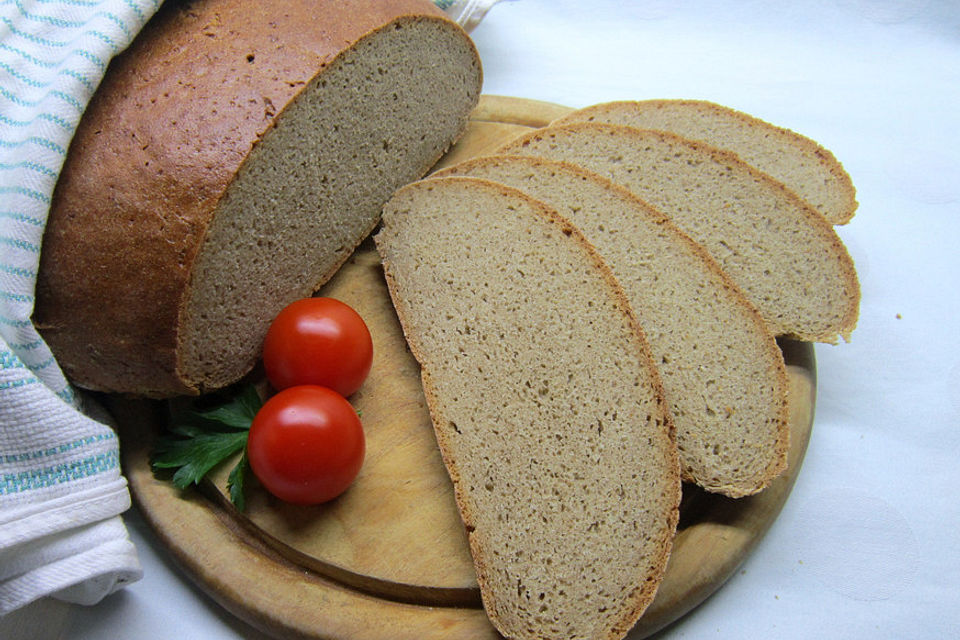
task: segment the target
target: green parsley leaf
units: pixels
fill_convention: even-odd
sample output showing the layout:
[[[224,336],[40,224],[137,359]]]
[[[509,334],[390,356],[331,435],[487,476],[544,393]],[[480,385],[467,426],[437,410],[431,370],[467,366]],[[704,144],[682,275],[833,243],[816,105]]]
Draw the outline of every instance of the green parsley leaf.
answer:
[[[245,451],[239,461],[229,475],[227,482],[227,486],[232,503],[236,506],[238,510],[243,511],[245,507],[244,482],[247,476],[249,469],[249,462]]]
[[[227,427],[244,430],[249,430],[252,420],[263,404],[255,386],[247,385],[240,389],[238,393],[231,401],[202,412],[198,412],[203,419],[221,423]]]
[[[173,484],[182,490],[191,484],[197,484],[218,464],[242,449],[247,442],[247,432],[238,431],[231,433],[220,433],[200,434],[188,439],[162,439],[158,441],[153,464],[155,468],[173,468],[178,469],[173,477]]]
[[[212,406],[200,408],[196,405],[173,410],[167,432],[158,437],[151,462],[154,469],[176,469],[171,481],[179,489],[198,484],[215,467],[238,452],[245,450],[250,424],[263,402],[255,386],[247,385]],[[248,465],[245,452],[228,477],[228,489],[232,502],[240,510],[244,509],[243,481]]]

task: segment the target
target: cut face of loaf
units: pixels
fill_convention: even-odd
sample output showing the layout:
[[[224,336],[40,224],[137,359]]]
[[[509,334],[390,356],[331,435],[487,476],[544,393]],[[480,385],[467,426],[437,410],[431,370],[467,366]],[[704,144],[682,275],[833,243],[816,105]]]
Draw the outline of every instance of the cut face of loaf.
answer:
[[[495,181],[521,190],[552,207],[580,229],[604,259],[623,288],[649,342],[673,417],[684,478],[710,491],[738,497],[758,492],[785,469],[789,435],[787,420],[787,381],[782,355],[759,314],[706,253],[663,216],[630,193],[607,180],[573,165],[531,157],[495,156],[474,159],[439,172],[433,176],[468,175]]]
[[[662,576],[677,522],[680,484],[677,453],[661,387],[643,336],[613,276],[578,231],[545,205],[503,185],[471,178],[449,177],[422,181],[399,190],[384,209],[382,229],[376,237],[391,295],[411,350],[422,366],[423,385],[438,441],[467,531],[486,613],[507,638],[612,638],[624,636],[651,600]]]
[[[554,124],[569,124],[577,122],[595,122],[666,131],[736,153],[746,162],[780,181],[820,212],[830,224],[846,224],[853,216],[857,207],[856,192],[850,177],[832,153],[811,139],[736,110],[706,101],[690,100],[649,100],[645,101],[621,101],[598,104],[574,112],[557,120]]]
[[[803,340],[835,343],[840,335],[847,340],[857,321],[860,291],[852,261],[833,228],[819,214],[782,185],[743,162],[738,156],[665,132],[602,124],[581,123],[549,127],[525,134],[503,146],[497,153],[542,157],[575,163],[619,183],[666,215],[681,230],[704,247],[756,307],[774,335],[786,335]]]
[[[422,176],[462,133],[480,93],[481,69],[475,48],[466,34],[429,2],[412,0],[309,3],[291,1],[208,0],[200,3],[167,3],[127,52],[118,58],[82,120],[58,184],[43,246],[35,320],[71,381],[86,388],[161,397],[204,392],[235,382],[256,364],[267,325],[283,306],[323,285],[378,222],[381,207],[396,188]]]

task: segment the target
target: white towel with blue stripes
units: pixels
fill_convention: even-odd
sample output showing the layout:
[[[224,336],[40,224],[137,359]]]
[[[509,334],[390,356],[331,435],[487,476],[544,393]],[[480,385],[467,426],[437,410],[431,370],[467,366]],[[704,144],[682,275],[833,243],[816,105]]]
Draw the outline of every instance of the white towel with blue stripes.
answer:
[[[107,416],[81,394],[73,390],[30,320],[43,231],[53,190],[74,131],[111,58],[124,49],[158,7],[161,0],[0,0],[0,616],[46,595],[90,605],[142,575],[136,552],[119,515],[131,505],[126,483],[120,472],[117,438]],[[434,1],[469,30],[497,0]]]
[[[70,141],[84,109],[102,77],[111,58],[125,48],[159,4],[159,0],[0,0],[0,615],[50,594],[68,601],[91,604],[142,575],[136,551],[119,516],[131,504],[125,480],[120,472],[116,434],[104,421],[92,419],[80,396],[71,389],[51,354],[30,321],[42,234],[52,193]]]

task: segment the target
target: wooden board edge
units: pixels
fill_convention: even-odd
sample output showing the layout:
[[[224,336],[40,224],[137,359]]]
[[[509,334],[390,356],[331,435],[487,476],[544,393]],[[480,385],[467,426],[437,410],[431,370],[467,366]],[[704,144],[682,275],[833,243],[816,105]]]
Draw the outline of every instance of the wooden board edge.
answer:
[[[168,480],[155,477],[148,464],[156,418],[145,403],[110,397],[103,401],[120,426],[122,467],[129,483],[135,506],[184,574],[219,605],[244,622],[269,635],[284,638],[391,640],[440,640],[453,637],[469,640],[493,640],[499,637],[481,608],[426,606],[380,599],[348,588],[287,560],[240,524],[229,509],[225,509],[196,490],[178,491]]]
[[[575,109],[570,107],[548,102],[507,96],[483,94],[477,106],[471,114],[470,119],[476,121],[518,125],[535,128],[545,127],[554,120],[569,113]]]

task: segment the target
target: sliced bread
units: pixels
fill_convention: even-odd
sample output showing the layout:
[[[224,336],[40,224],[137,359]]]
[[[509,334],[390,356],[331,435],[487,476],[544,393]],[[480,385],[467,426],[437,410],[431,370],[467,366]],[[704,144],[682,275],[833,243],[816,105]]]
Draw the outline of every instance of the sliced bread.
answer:
[[[472,178],[451,177],[425,180],[400,189],[384,208],[382,230],[375,236],[392,299],[413,354],[421,364],[423,386],[439,444],[468,535],[485,609],[497,629],[510,639],[623,637],[652,599],[663,574],[678,518],[680,475],[672,424],[644,336],[611,272],[577,230],[549,207],[510,187]]]
[[[782,354],[758,312],[702,248],[673,225],[665,216],[609,180],[570,164],[531,157],[493,156],[471,159],[430,176],[469,175],[512,186],[549,205],[580,229],[607,263],[624,290],[647,338],[672,412],[684,478],[710,491],[736,497],[757,493],[785,469],[789,438],[787,419],[787,380]]]
[[[745,161],[783,183],[814,207],[832,224],[846,224],[853,216],[857,207],[855,188],[849,175],[831,152],[813,140],[788,129],[776,126],[746,113],[710,102],[698,100],[648,100],[608,102],[587,107],[560,118],[555,123],[593,122],[624,125],[666,131],[736,153]]]
[[[741,160],[737,155],[665,132],[591,123],[552,126],[524,134],[502,146],[498,153],[546,157],[578,164],[623,185],[669,217],[685,233],[704,247],[760,312],[772,333],[805,340],[835,343],[840,335],[847,340],[856,323],[859,306],[859,286],[852,260],[831,225],[823,217],[786,187]]]
[[[330,277],[378,221],[381,207],[396,188],[423,175],[461,134],[480,93],[481,71],[478,54],[467,34],[427,0],[353,0],[310,4],[293,0],[205,0],[201,2],[166,2],[125,53],[115,59],[80,123],[55,192],[42,248],[35,321],[69,378],[80,387],[153,396],[201,393],[236,381],[255,364],[268,323],[285,304],[311,293]]]

